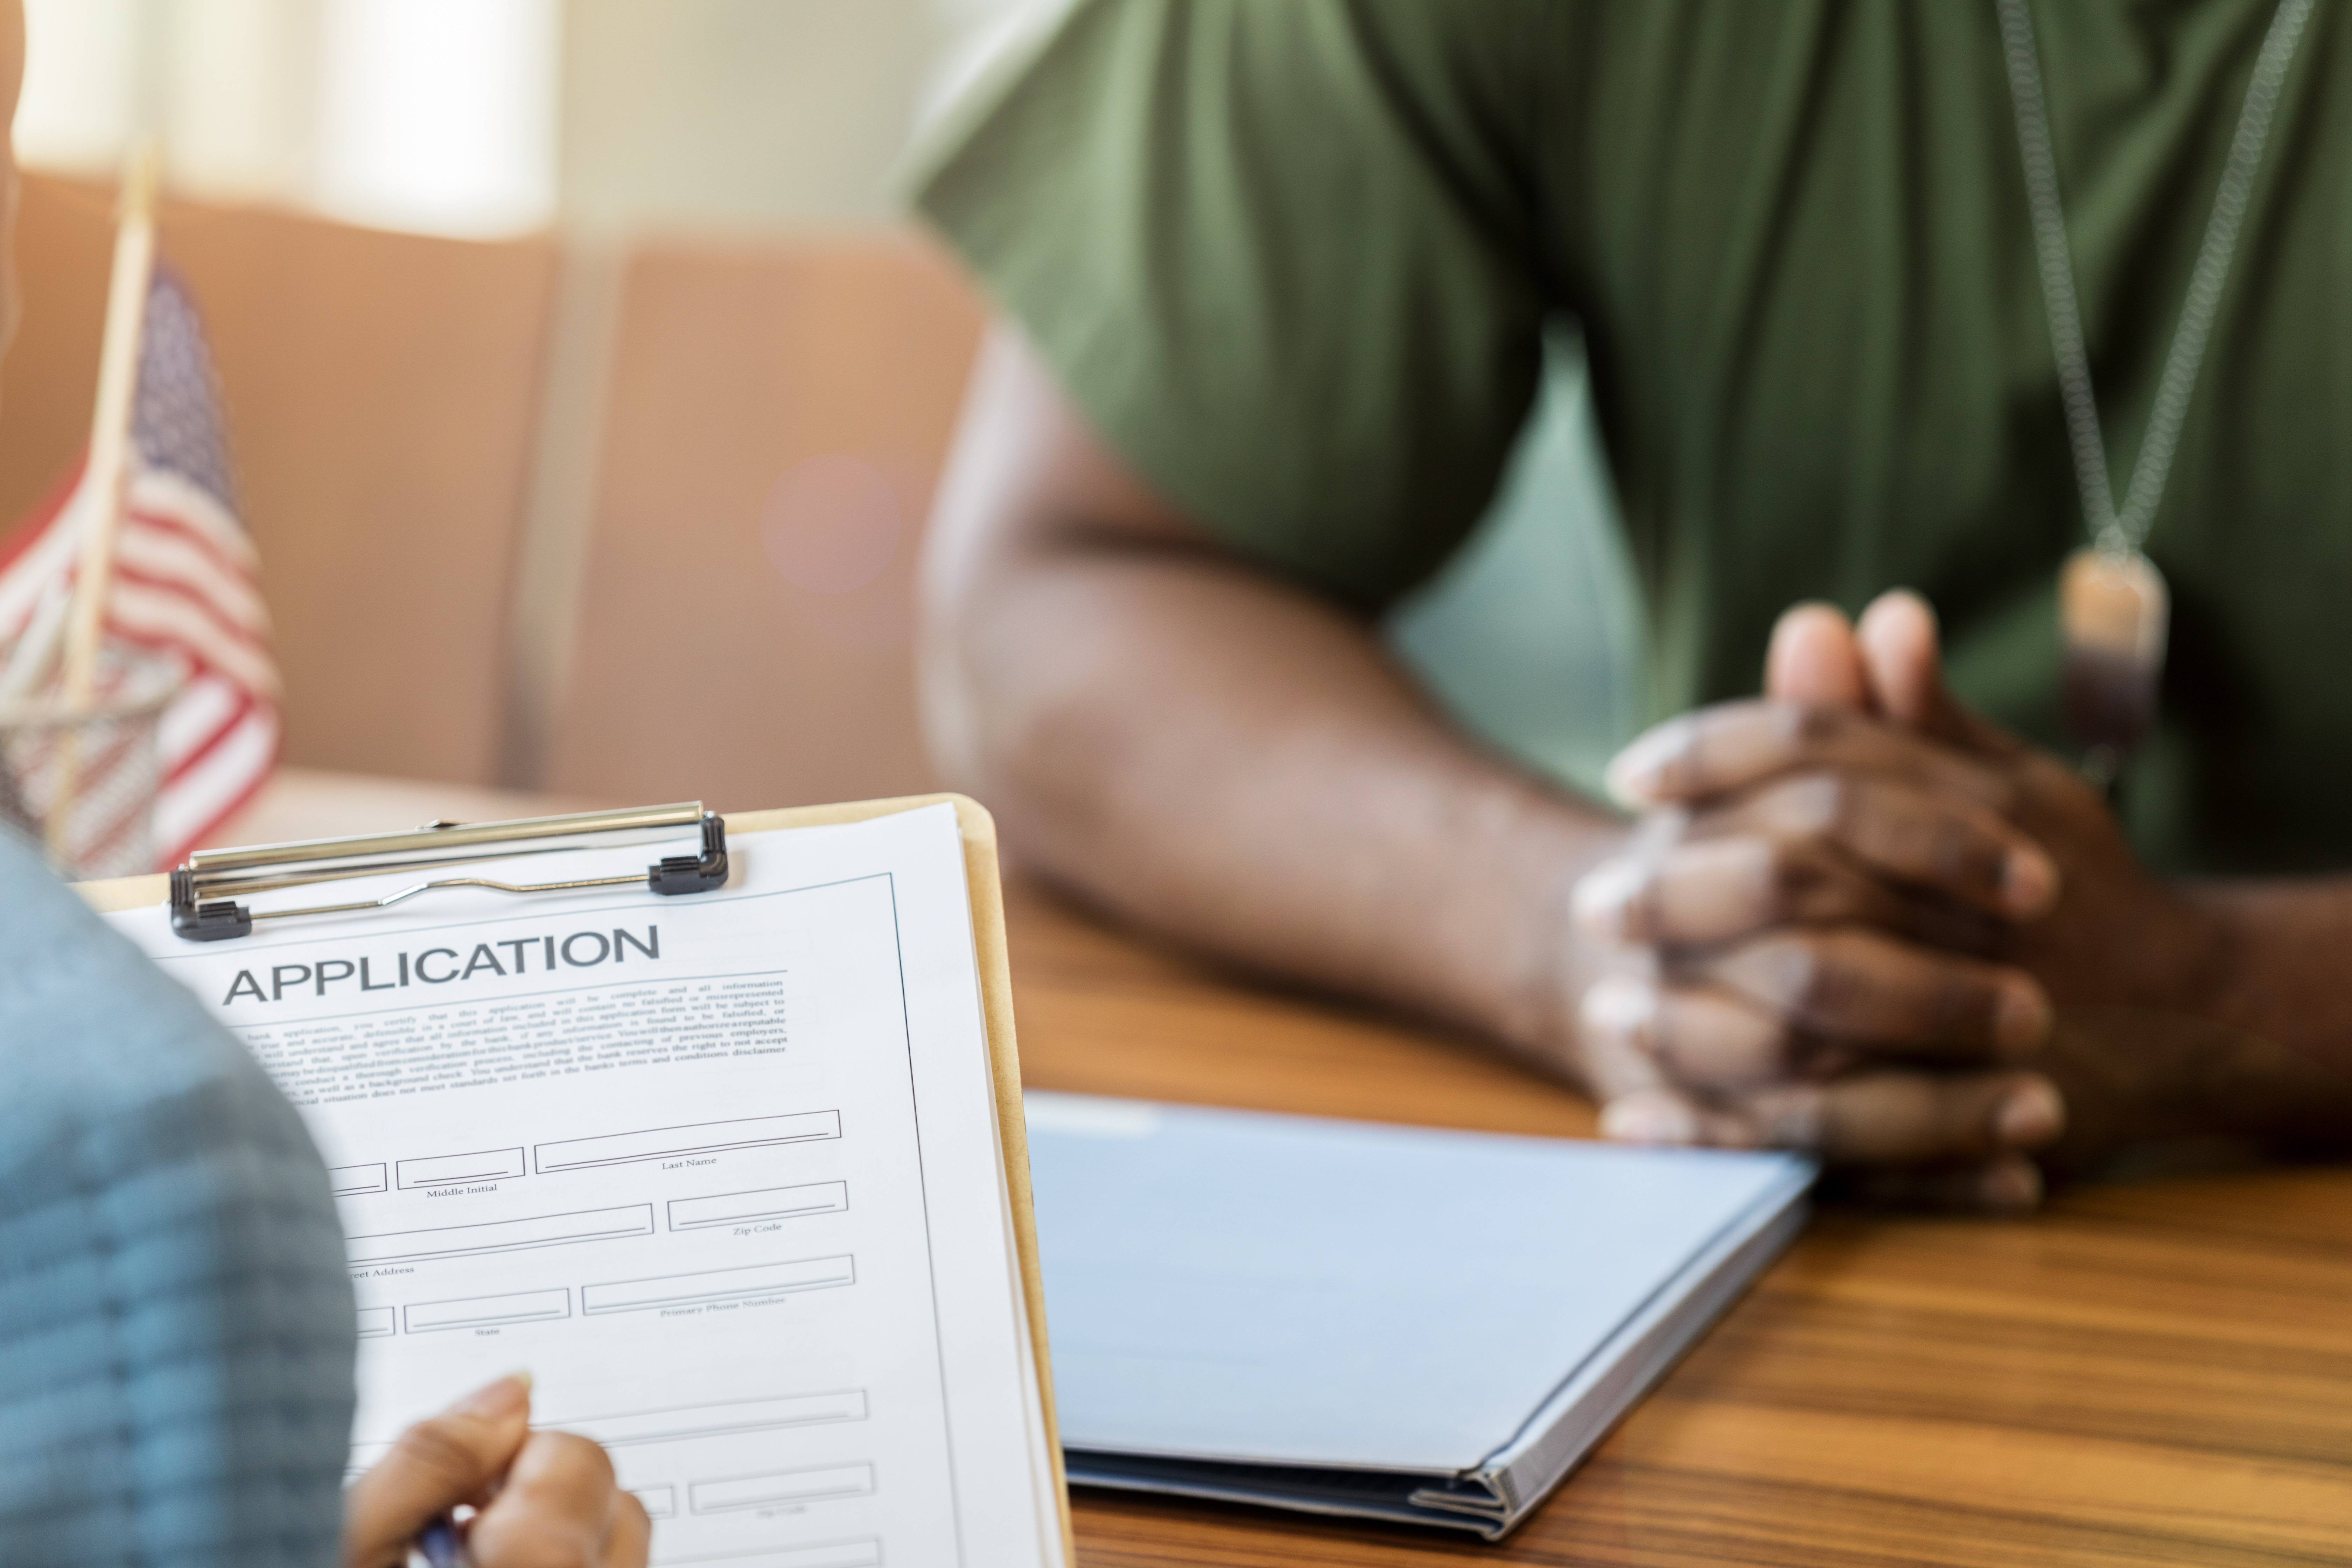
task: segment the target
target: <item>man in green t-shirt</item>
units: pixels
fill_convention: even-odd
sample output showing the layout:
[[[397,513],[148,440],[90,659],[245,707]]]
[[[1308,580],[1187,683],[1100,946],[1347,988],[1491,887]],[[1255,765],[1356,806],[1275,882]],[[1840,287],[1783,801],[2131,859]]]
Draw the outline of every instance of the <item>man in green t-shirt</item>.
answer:
[[[1795,0],[1103,0],[1075,6],[961,113],[918,199],[1000,304],[934,522],[927,701],[943,759],[990,800],[1032,865],[1125,916],[1256,967],[1397,1002],[1477,1028],[1588,1086],[1617,1136],[1815,1146],[1890,1194],[2005,1207],[2038,1199],[2041,1161],[2075,1167],[2129,1141],[2174,1133],[2330,1142],[2351,1131],[2352,983],[2336,973],[2352,920],[2352,29],[2317,13],[2286,68],[2147,552],[2172,584],[2171,647],[2157,729],[2132,765],[2120,819],[2061,761],[2056,578],[2084,535],[1994,0],[1841,6]],[[1646,702],[1666,723],[1622,758],[1613,778],[1637,825],[1526,777],[1446,723],[1382,651],[1371,618],[1448,558],[1483,510],[1535,390],[1547,321],[1578,327],[1651,626]],[[2084,1],[2031,12],[2096,407],[2117,455],[2138,450],[2276,0]]]

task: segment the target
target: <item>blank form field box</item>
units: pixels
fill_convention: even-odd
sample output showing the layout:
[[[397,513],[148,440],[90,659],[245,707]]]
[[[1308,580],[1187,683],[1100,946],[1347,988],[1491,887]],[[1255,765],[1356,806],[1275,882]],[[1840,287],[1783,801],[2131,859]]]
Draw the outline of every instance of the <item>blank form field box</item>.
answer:
[[[668,1226],[672,1232],[783,1219],[816,1214],[844,1212],[848,1206],[845,1182],[831,1182],[672,1200],[667,1205]]]
[[[727,1553],[722,1559],[678,1560],[712,1563],[714,1568],[882,1568],[881,1542],[870,1538]]]
[[[744,1509],[867,1495],[875,1490],[873,1466],[867,1462],[845,1466],[776,1472],[697,1482],[688,1487],[691,1511],[703,1514]]]
[[[331,1192],[338,1196],[380,1193],[386,1190],[386,1165],[381,1163],[331,1168],[330,1173]]]
[[[522,1148],[519,1147],[401,1161],[397,1163],[398,1186],[403,1190],[482,1181],[519,1178],[526,1174]]]
[[[682,1307],[850,1285],[856,1280],[853,1257],[839,1256],[583,1286],[582,1310],[586,1315]]]
[[[493,1327],[520,1322],[567,1319],[572,1315],[568,1288],[410,1304],[404,1309],[405,1330],[412,1334],[431,1331]]]
[[[347,1238],[347,1257],[352,1264],[383,1263],[504,1251],[655,1234],[654,1215],[650,1204]]]
[[[542,1422],[547,1426],[590,1437],[609,1447],[706,1437],[747,1432],[864,1420],[868,1413],[866,1394],[861,1389],[794,1395],[772,1396],[709,1405]]]
[[[391,1337],[396,1333],[394,1309],[389,1306],[359,1308],[357,1311],[358,1337],[362,1339]]]
[[[839,1112],[825,1111],[684,1125],[534,1145],[536,1166],[541,1173],[723,1152],[841,1137]]]
[[[669,1484],[657,1484],[629,1489],[643,1505],[649,1519],[656,1520],[673,1517],[676,1513],[675,1487]]]

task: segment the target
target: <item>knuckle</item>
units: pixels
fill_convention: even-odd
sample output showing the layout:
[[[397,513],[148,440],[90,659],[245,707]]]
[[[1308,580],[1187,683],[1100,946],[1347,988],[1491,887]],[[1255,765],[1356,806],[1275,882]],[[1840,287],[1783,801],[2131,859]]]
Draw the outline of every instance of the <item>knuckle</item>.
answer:
[[[1739,1051],[1734,1076],[1750,1082],[1777,1082],[1791,1076],[1804,1050],[1803,1038],[1782,1021],[1775,1018],[1759,1026],[1751,1026],[1743,1050]]]
[[[1702,754],[1706,746],[1707,728],[1701,714],[1685,714],[1666,721],[1650,731],[1658,751],[1656,764],[1658,782],[1670,799],[1686,794],[1702,767]]]
[[[1794,1010],[1801,1018],[1825,1023],[1837,1023],[1854,1010],[1865,989],[1855,966],[1833,942],[1814,941],[1797,943],[1797,956],[1790,965],[1795,981],[1793,993]]]
[[[1858,782],[1844,774],[1824,772],[1809,775],[1810,803],[1815,832],[1824,835],[1835,835],[1852,828],[1863,816],[1864,788]]]
[[[1931,833],[1928,859],[1938,880],[1950,885],[1986,889],[1998,884],[2002,851],[1990,837],[1969,825],[1949,816],[1939,819]]]
[[[1801,746],[1819,745],[1834,740],[1844,732],[1849,719],[1843,710],[1829,706],[1790,704],[1784,710],[1788,714],[1784,734],[1787,739]]]
[[[1995,1145],[1985,1082],[1973,1079],[1935,1098],[1932,1135],[1942,1150],[1950,1155],[1969,1155],[1983,1152]]]
[[[1973,766],[1965,769],[1952,785],[1952,793],[1996,816],[2013,819],[2042,792],[2021,777],[2020,771],[2010,767]],[[2052,763],[2063,772],[2063,763]]]
[[[1989,1012],[1987,989],[1973,977],[1946,972],[1934,987],[1927,1017],[1923,1020],[1931,1037],[1941,1040],[1954,1039],[1967,1033],[1969,1026]]]
[[[1851,808],[1852,784],[1844,776],[1831,771],[1805,771],[1789,780],[1782,788],[1780,804],[1790,830],[1801,834],[1819,836],[1832,833],[1846,818]]]
[[[1587,1037],[1602,1038],[1646,1048],[1653,1043],[1658,1009],[1658,995],[1651,986],[1629,975],[1608,975],[1588,988],[1579,1002],[1580,1023]]]
[[[1769,874],[1772,899],[1781,915],[1794,917],[1818,910],[1836,889],[1837,880],[1833,868],[1809,842],[1780,842],[1771,846]]]
[[[1832,1134],[1831,1102],[1822,1089],[1813,1085],[1777,1085],[1745,1097],[1744,1107],[1767,1146],[1811,1151],[1824,1150]]]
[[[1664,877],[1655,868],[1651,868],[1642,879],[1625,903],[1622,917],[1625,938],[1634,942],[1655,942],[1662,933],[1665,918]]]

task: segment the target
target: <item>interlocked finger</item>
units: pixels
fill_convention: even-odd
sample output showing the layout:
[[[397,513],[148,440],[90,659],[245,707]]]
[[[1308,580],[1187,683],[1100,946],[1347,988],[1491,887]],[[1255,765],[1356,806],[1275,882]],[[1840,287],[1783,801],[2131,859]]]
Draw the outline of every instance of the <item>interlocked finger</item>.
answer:
[[[2011,1071],[1944,1074],[1910,1070],[1881,1070],[1816,1083],[1782,1083],[1750,1091],[1711,1096],[1674,1089],[1652,1089],[1627,1095],[1603,1108],[1603,1133],[1623,1141],[1724,1147],[1781,1147],[1814,1152],[1833,1165],[1910,1171],[1916,1196],[1926,1197],[1932,1190],[1923,1172],[1989,1167],[2053,1142],[2065,1129],[2065,1106],[2055,1087],[2039,1074]],[[1889,1184],[1878,1190],[1891,1196],[1904,1189]]]
[[[1752,1087],[1792,1077],[1826,1077],[1851,1064],[1854,1052],[1801,1037],[1780,1020],[1732,994],[1716,988],[1660,985],[1646,980],[1616,976],[1595,984],[1585,994],[1580,1022],[1589,1045],[1595,1048],[1634,1047],[1651,1058],[1670,1084],[1707,1090]]]
[[[1664,947],[1714,945],[1782,924],[1870,923],[1908,931],[1916,921],[1903,899],[1820,842],[1736,832],[1679,843],[1650,855],[1628,855],[1602,863],[1580,880],[1573,894],[1577,920],[1585,932],[1604,941]]]
[[[1779,776],[1801,772],[1863,773],[1906,779],[1940,797],[1958,798],[1999,812],[2010,802],[2011,786],[1998,769],[1937,740],[1901,729],[1871,715],[1844,709],[1752,700],[1720,704],[1673,718],[1639,737],[1612,762],[1608,773],[1609,791],[1622,804],[1635,809],[1714,799]]]
[[[1694,823],[1695,835],[1755,835],[1783,845],[1831,845],[1863,865],[1917,889],[1986,913],[2013,920],[2031,920],[2047,911],[2058,891],[2058,873],[2048,853],[1997,814],[1964,799],[1937,795],[1912,782],[1863,773],[1810,772],[1773,780]]]
[[[1673,1089],[1656,1088],[1628,1094],[1604,1103],[1600,1118],[1601,1134],[1612,1141],[1643,1145],[1746,1149],[1759,1146],[1753,1125],[1741,1116],[1717,1110],[1699,1098]]]
[[[1804,1034],[1885,1052],[1940,1056],[1960,1060],[2012,1059],[2038,1049],[2052,1027],[2052,1006],[2039,984],[2024,972],[1902,942],[1877,931],[1853,928],[1822,931],[1778,931],[1708,954],[1675,959],[1668,974],[1676,983],[1711,984],[1727,990]]]
[[[2053,1141],[2064,1128],[2063,1102],[2047,1079],[2027,1072],[1940,1073],[1895,1069],[1860,1073],[1826,1083],[1776,1086],[1735,1099],[1730,1107],[1751,1121],[1759,1141],[1769,1145],[1811,1149],[1833,1163],[1872,1166],[1908,1166],[1984,1160],[2007,1151],[2032,1150]]]
[[[1839,1172],[1825,1186],[1829,1194],[1877,1206],[1940,1212],[2014,1215],[2029,1213],[2040,1206],[2045,1184],[2040,1167],[2029,1158],[2012,1152],[1983,1161],[1908,1167],[1855,1168]]]

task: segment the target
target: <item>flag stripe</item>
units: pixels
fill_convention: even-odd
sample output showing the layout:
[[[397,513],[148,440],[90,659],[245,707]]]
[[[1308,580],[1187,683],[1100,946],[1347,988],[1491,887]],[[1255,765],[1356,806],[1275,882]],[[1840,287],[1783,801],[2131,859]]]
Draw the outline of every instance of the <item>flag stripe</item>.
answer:
[[[126,487],[126,515],[151,513],[173,520],[199,536],[230,563],[248,574],[258,569],[258,556],[249,534],[216,500],[200,487],[169,471],[142,467],[132,475]]]
[[[176,521],[142,512],[127,519],[119,535],[115,568],[152,581],[166,580],[184,583],[200,596],[213,603],[223,618],[248,636],[260,638],[268,633],[268,617],[249,574],[215,552],[201,535]]]
[[[157,742],[162,765],[167,777],[174,776],[240,719],[251,703],[248,692],[208,671],[196,673],[160,720]]]
[[[133,451],[110,574],[104,624],[110,647],[145,649],[174,663],[184,681],[142,748],[87,759],[81,782],[83,808],[108,809],[117,795],[143,805],[151,770],[160,770],[151,835],[165,868],[182,858],[262,786],[275,764],[280,742],[279,679],[269,646],[270,620],[257,584],[255,544],[237,517],[213,370],[193,305],[176,278],[164,268],[152,285],[133,420]],[[83,528],[95,508],[79,459],[24,524],[0,542],[0,641],[16,641],[49,595],[73,581]],[[88,875],[145,868],[93,855],[128,856],[152,820],[135,809],[121,821],[76,821],[73,835],[89,840],[79,860]],[[131,668],[110,660],[100,670],[100,699],[124,696]]]
[[[201,626],[204,647],[187,644],[186,652],[216,668],[268,668],[269,663],[267,642],[221,620],[211,602],[177,582],[152,580],[138,573],[120,574],[110,601],[108,625],[118,635],[152,645],[159,626],[169,625],[194,639]]]
[[[218,621],[203,607],[179,594],[125,580],[111,597],[109,627],[124,638],[155,647],[183,648],[202,663],[243,682],[259,693],[275,696],[278,686],[276,672],[269,660],[250,644],[222,633]]]
[[[266,782],[276,760],[280,738],[278,719],[273,709],[257,705],[239,724],[213,748],[200,766],[188,770],[156,801],[155,838],[161,865],[175,865],[199,846],[202,837],[247,804]]]

